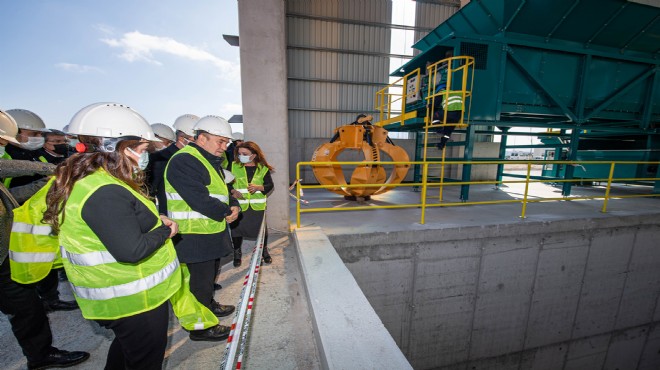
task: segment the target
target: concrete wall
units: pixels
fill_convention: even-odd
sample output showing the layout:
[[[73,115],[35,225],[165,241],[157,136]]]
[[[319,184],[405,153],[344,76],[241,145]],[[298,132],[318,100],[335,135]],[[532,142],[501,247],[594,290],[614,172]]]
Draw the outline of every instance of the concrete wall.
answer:
[[[272,175],[275,187],[268,200],[267,222],[269,227],[287,231],[289,223],[288,169],[285,165],[289,157],[287,98],[285,3],[281,0],[242,0],[238,2],[241,69],[241,82],[245,136],[259,144],[268,157],[268,161],[277,168]]]
[[[657,238],[660,233],[660,220],[646,215],[548,222],[527,222],[518,224],[417,231],[332,236],[331,241],[389,331],[415,369],[660,369],[660,249]]]

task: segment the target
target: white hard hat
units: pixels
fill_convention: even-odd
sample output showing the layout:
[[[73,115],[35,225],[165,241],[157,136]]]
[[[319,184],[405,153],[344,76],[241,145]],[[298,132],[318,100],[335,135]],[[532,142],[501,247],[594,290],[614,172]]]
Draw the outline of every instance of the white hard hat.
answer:
[[[11,115],[16,122],[19,129],[24,129],[43,132],[49,132],[43,120],[36,114],[28,110],[22,109],[11,109],[6,111],[7,114]]]
[[[176,141],[176,138],[174,130],[170,127],[164,124],[160,123],[155,123],[151,125],[155,135],[160,138],[166,139],[170,141]]]
[[[187,135],[194,136],[194,132],[193,128],[199,119],[199,117],[195,115],[191,114],[184,114],[176,119],[173,125],[174,129],[178,131],[181,131]]]
[[[202,117],[196,124],[193,129],[195,131],[204,131],[209,133],[213,135],[225,137],[231,139],[233,138],[230,125],[227,120],[219,116],[211,115],[207,115],[209,116]]]
[[[155,135],[148,123],[139,113],[127,106],[116,103],[95,103],[84,108],[74,115],[69,125],[69,133],[73,135],[85,135],[108,138],[137,137],[152,141],[160,141]]]
[[[232,135],[234,140],[244,140],[244,138],[243,133],[239,132],[233,132]]]
[[[68,133],[69,124],[68,126],[68,124],[64,126],[62,130],[63,132]]]
[[[0,111],[0,138],[4,139],[18,145],[18,142],[15,138],[18,132],[18,127],[16,122],[12,116],[1,110]]]

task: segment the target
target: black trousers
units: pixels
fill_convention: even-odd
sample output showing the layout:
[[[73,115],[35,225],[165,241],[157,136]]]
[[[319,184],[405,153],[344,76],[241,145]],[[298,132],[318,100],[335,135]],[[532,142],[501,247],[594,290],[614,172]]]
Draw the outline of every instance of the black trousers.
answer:
[[[29,362],[40,361],[52,351],[52,334],[44,308],[34,285],[27,285],[19,284],[11,280],[9,259],[7,258],[0,266],[0,311],[8,315],[12,330],[24,354]]]
[[[37,292],[42,299],[47,302],[59,300],[59,293],[58,289],[59,281],[59,269],[52,269],[48,275],[43,279],[36,283]]]
[[[169,302],[166,301],[158,307],[152,310],[132,316],[122,318],[115,320],[96,320],[100,325],[113,331],[116,337],[111,344],[107,356],[105,368],[109,370],[130,369],[161,370],[167,344],[167,336],[169,309]]]
[[[232,242],[234,251],[235,250],[241,250],[243,239],[243,237],[232,237]],[[268,239],[268,232],[266,228],[264,238],[264,246],[262,254],[262,256],[270,255],[267,247]],[[218,274],[220,273],[218,270]]]
[[[214,298],[214,285],[216,276],[219,272],[220,268],[220,259],[219,259],[196,263],[186,263],[190,273],[190,289],[192,293],[197,299],[201,303],[210,309]]]

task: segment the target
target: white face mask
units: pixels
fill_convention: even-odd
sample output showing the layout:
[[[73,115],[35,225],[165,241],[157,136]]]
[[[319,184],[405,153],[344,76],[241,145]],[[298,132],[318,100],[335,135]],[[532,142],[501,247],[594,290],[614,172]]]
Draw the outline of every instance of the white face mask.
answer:
[[[79,140],[78,139],[69,139],[68,143],[69,147],[74,148],[74,150],[76,146],[79,142]]]
[[[0,144],[0,157],[1,157],[5,154],[6,150],[5,151],[5,146],[1,146]]]
[[[28,137],[28,141],[24,143],[19,144],[21,148],[32,151],[32,150],[36,150],[42,147],[44,147],[43,146],[45,142],[45,138],[41,137]]]
[[[137,163],[138,167],[142,170],[144,170],[147,168],[149,161],[149,156],[148,152],[145,151],[140,154],[139,154],[130,148],[127,148],[128,152],[129,151],[133,154],[138,157]]]
[[[244,164],[250,163],[251,161],[250,159],[251,155],[240,155],[239,153],[238,157],[240,162]]]

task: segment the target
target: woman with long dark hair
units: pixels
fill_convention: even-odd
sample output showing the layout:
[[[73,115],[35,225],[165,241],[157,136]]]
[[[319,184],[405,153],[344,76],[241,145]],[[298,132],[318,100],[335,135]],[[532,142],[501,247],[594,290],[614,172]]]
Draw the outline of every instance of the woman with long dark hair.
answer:
[[[255,142],[245,141],[236,146],[234,154],[234,160],[231,164],[230,170],[235,177],[232,195],[239,200],[242,212],[236,221],[230,224],[234,251],[234,266],[240,266],[242,255],[241,246],[244,238],[252,240],[256,239],[260,230],[267,203],[267,196],[272,190],[274,186],[270,173],[275,169],[268,163],[262,150]],[[268,264],[272,262],[267,246],[268,233],[266,228],[262,258],[264,262]]]
[[[84,108],[74,116],[68,131],[79,136],[78,152],[57,168],[56,178],[48,192],[44,219],[58,235],[65,269],[76,299],[85,318],[97,321],[101,326],[113,330],[115,336],[108,353],[106,369],[161,369],[166,346],[169,310],[167,303],[182,287],[182,270],[170,238],[178,232],[178,225],[164,216],[159,216],[155,206],[144,190],[144,170],[148,162],[147,145],[157,139],[145,119],[129,107],[113,103],[97,103]],[[227,327],[217,325],[205,330],[190,332],[191,340],[220,340],[226,338]]]

